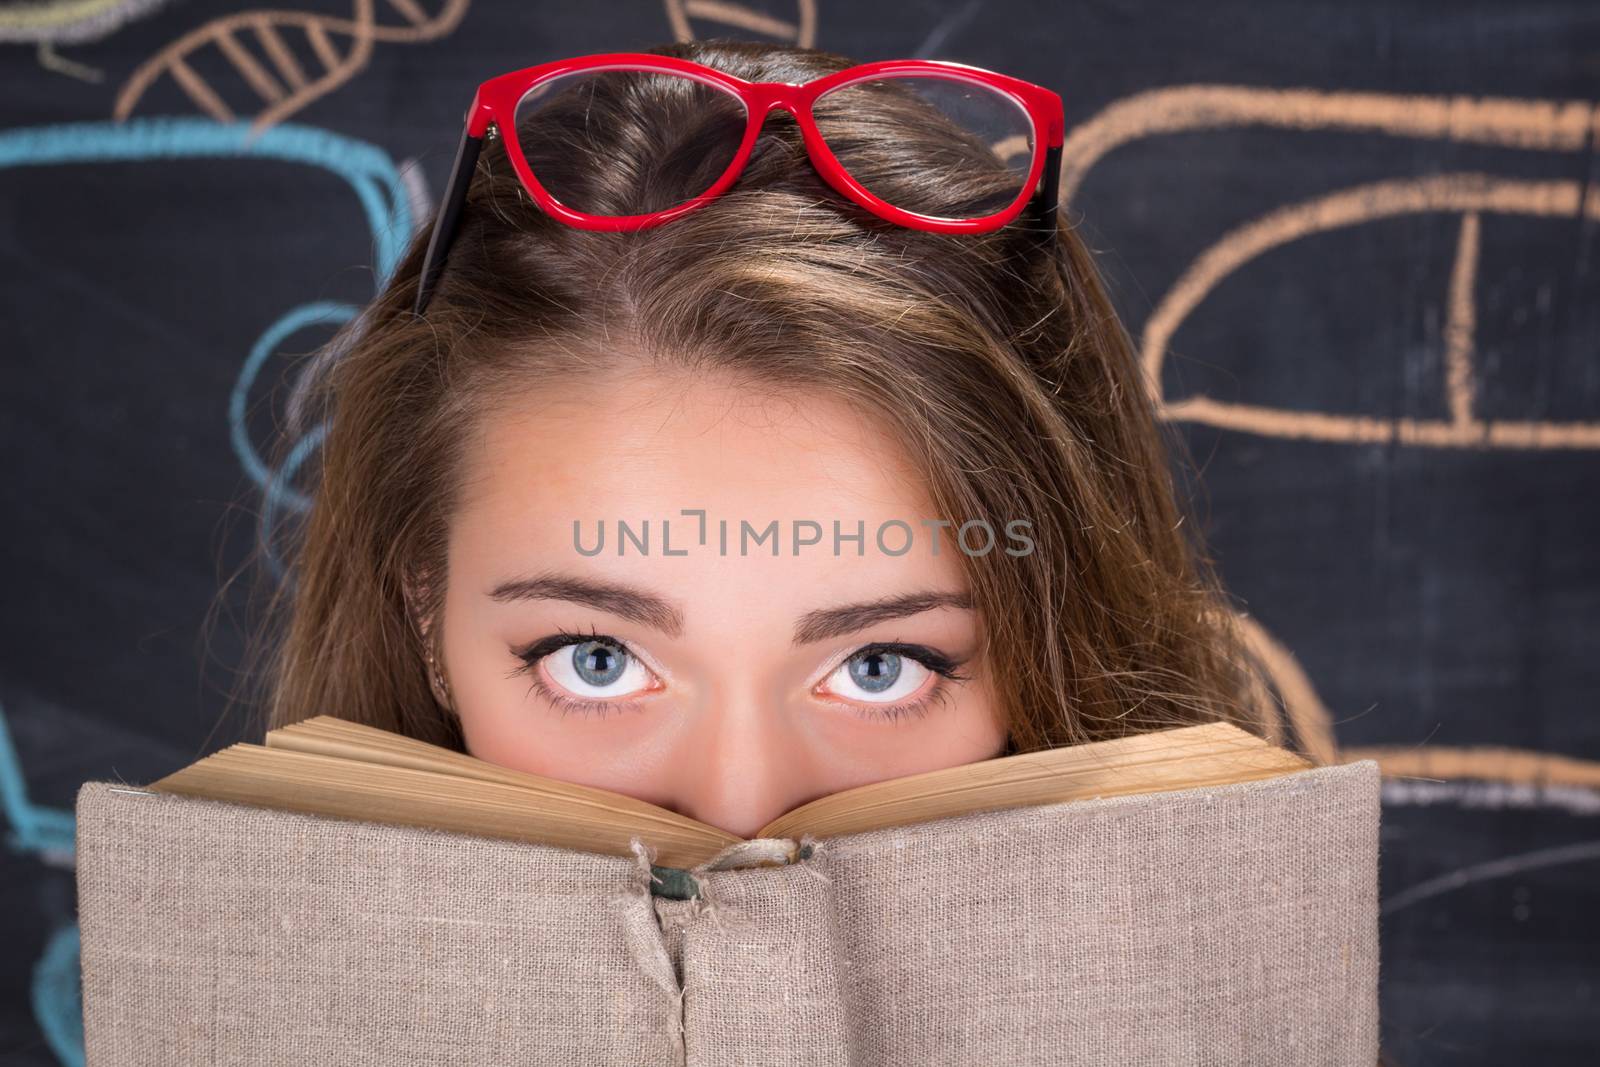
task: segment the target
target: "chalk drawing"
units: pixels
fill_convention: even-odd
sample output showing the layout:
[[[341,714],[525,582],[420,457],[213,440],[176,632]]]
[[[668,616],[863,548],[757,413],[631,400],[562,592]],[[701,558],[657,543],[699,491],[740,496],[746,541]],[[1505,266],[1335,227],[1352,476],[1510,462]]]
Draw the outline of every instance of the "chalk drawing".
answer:
[[[1149,385],[1156,394],[1165,418],[1266,436],[1354,444],[1395,443],[1412,446],[1551,450],[1600,448],[1600,422],[1484,421],[1473,414],[1474,374],[1472,364],[1475,319],[1472,296],[1480,251],[1481,215],[1490,214],[1600,219],[1600,200],[1576,182],[1511,180],[1467,172],[1363,185],[1274,211],[1231,232],[1196,259],[1157,304],[1144,329],[1140,350]],[[1312,234],[1417,212],[1452,212],[1462,216],[1447,302],[1445,391],[1450,413],[1449,419],[1387,418],[1262,407],[1219,401],[1200,395],[1174,400],[1165,397],[1160,378],[1169,341],[1186,316],[1230,275],[1263,253]]]
[[[45,68],[90,82],[100,82],[105,77],[101,70],[63,57],[54,50],[56,45],[85,43],[104,39],[125,24],[148,14],[167,4],[171,0],[44,0],[40,2],[11,3],[0,8],[0,41],[31,41],[36,43],[38,62]]]
[[[1090,170],[1115,148],[1148,137],[1189,131],[1258,126],[1303,132],[1346,131],[1382,133],[1411,139],[1430,139],[1518,149],[1582,152],[1600,124],[1595,103],[1584,101],[1557,101],[1486,97],[1407,95],[1197,84],[1140,92],[1109,105],[1093,118],[1067,131],[1060,191],[1065,201],[1077,193]]]
[[[150,86],[164,76],[169,77],[199,109],[221,124],[231,124],[237,119],[222,90],[242,87],[251,98],[246,110],[260,107],[252,123],[257,130],[279,123],[317,99],[338,89],[367,66],[376,43],[419,43],[438,39],[455,31],[471,0],[446,0],[438,14],[431,14],[416,0],[351,0],[352,14],[347,18],[306,11],[254,10],[217,18],[177,39],[144,62],[130,76],[117,95],[112,117],[121,122],[130,116]],[[191,61],[209,49],[218,54],[239,78],[233,85],[214,86],[198,73]],[[284,37],[285,32],[305,41],[321,69],[303,64]],[[382,21],[386,13],[399,17],[399,24]]]
[[[1425,807],[1435,805],[1494,810],[1547,808],[1562,811],[1568,815],[1591,816],[1600,815],[1600,788],[1550,784],[1511,783],[1490,781],[1438,781],[1395,778],[1384,780],[1382,787],[1382,803],[1387,806]]]
[[[33,969],[31,998],[35,1019],[56,1057],[69,1067],[83,1067],[83,1056],[77,926],[72,923],[55,931]],[[4,708],[0,705],[0,808],[9,827],[5,843],[13,853],[33,853],[52,865],[72,868],[75,851],[75,813],[36,804],[28,796],[20,758],[13,744]]]
[[[376,147],[315,128],[285,124],[263,129],[248,123],[221,124],[206,119],[177,117],[60,125],[0,131],[0,167],[87,165],[112,161],[158,162],[185,159],[251,156],[301,164],[336,174],[350,187],[368,225],[377,258],[374,274],[379,288],[387,281],[416,225],[408,191],[390,157]],[[250,388],[264,364],[293,333],[311,327],[345,322],[359,310],[349,305],[314,303],[294,308],[269,325],[250,350],[228,400],[229,435],[240,464],[264,494],[263,524],[269,528],[272,516],[283,507],[302,511],[311,502],[293,487],[293,477],[320,445],[326,428],[317,424],[296,440],[282,469],[272,470],[249,439],[245,415]],[[69,924],[53,934],[33,971],[32,1002],[36,1020],[57,1059],[71,1067],[83,1064],[77,927]],[[7,844],[14,851],[37,853],[44,862],[71,867],[75,843],[74,814],[34,804],[27,797],[23,773],[0,708],[0,800],[9,828]],[[281,580],[285,569],[267,541],[269,565]]]
[[[1140,348],[1148,385],[1164,418],[1264,436],[1348,443],[1386,443],[1446,448],[1600,449],[1600,422],[1484,421],[1473,415],[1473,294],[1483,215],[1600,220],[1600,183],[1514,180],[1483,173],[1457,173],[1371,183],[1277,209],[1227,233],[1198,257],[1161,298],[1144,327]],[[1161,374],[1170,339],[1185,319],[1221,282],[1265,252],[1315,234],[1388,218],[1424,212],[1460,214],[1462,221],[1447,305],[1445,390],[1451,416],[1444,420],[1371,417],[1220,402],[1202,395],[1173,400],[1165,397]],[[1600,132],[1600,106],[1590,102],[1257,89],[1237,86],[1191,85],[1139,93],[1109,106],[1068,133],[1063,151],[1062,198],[1068,201],[1081,187],[1091,169],[1115,148],[1144,138],[1187,131],[1259,126],[1296,132],[1355,131],[1531,151],[1584,152]]]
[[[1375,759],[1385,777],[1411,777],[1435,780],[1470,779],[1548,787],[1600,788],[1600,761],[1500,746],[1453,747],[1437,745],[1341,747],[1336,740],[1332,713],[1293,654],[1248,612],[1235,615],[1246,644],[1265,672],[1283,708],[1285,718],[1310,758],[1321,765]]]
[[[964,6],[954,11],[935,24],[919,45],[908,56],[915,58],[935,58],[954,34],[960,30],[966,28],[976,17],[984,5],[983,0],[969,0]]]
[[[52,934],[33,970],[31,985],[31,1001],[36,1020],[51,1050],[60,1062],[68,1067],[83,1067],[85,1060],[82,1021],[80,948],[80,933],[75,922],[60,927]]]
[[[1412,746],[1368,746],[1344,748],[1339,755],[1342,760],[1376,759],[1388,773],[1430,779],[1451,779],[1470,778],[1544,786],[1567,786],[1592,789],[1600,788],[1600,762],[1559,754],[1496,746],[1453,747],[1432,745]]]
[[[0,706],[0,809],[4,812],[9,829],[6,840],[7,848],[14,852],[36,854],[54,865],[70,867],[75,848],[75,819],[72,813],[35,804],[28,797],[22,767],[11,737],[3,706]]]
[[[1600,220],[1600,186],[1595,181],[1525,180],[1472,172],[1438,174],[1370,183],[1273,209],[1223,235],[1191,263],[1159,299],[1143,328],[1139,348],[1147,384],[1162,418],[1266,437],[1357,444],[1386,443],[1438,448],[1564,450],[1600,448],[1600,422],[1484,420],[1474,412],[1475,289],[1485,217]],[[1171,339],[1190,313],[1226,279],[1264,253],[1315,234],[1421,212],[1448,213],[1461,219],[1446,299],[1444,394],[1449,415],[1442,419],[1387,418],[1221,402],[1203,395],[1167,398],[1161,376]],[[1259,126],[1293,132],[1355,131],[1527,151],[1587,153],[1600,138],[1600,106],[1592,102],[1318,91],[1200,84],[1140,92],[1110,105],[1068,132],[1063,150],[1062,199],[1069,203],[1095,167],[1121,146],[1162,134]],[[1281,701],[1288,724],[1313,758],[1322,763],[1375,759],[1386,778],[1459,779],[1532,787],[1555,804],[1583,802],[1567,791],[1600,789],[1600,761],[1499,746],[1451,747],[1436,745],[1339,747],[1332,715],[1296,658],[1250,615],[1240,614],[1241,629]],[[1468,797],[1459,789],[1432,794],[1438,799]]]
[[[1477,864],[1426,880],[1388,897],[1381,906],[1381,914],[1389,915],[1423,900],[1479,882],[1525,871],[1578,862],[1600,861],[1600,840],[1537,850]]]
[[[90,164],[114,160],[152,162],[177,159],[254,157],[301,164],[335,174],[349,186],[367,223],[375,250],[374,283],[382,289],[416,227],[407,190],[390,156],[380,148],[317,128],[286,123],[266,128],[243,122],[219,123],[202,118],[156,117],[125,122],[94,122],[0,131],[0,167]],[[242,468],[263,493],[262,526],[267,530],[283,508],[302,513],[311,501],[293,487],[293,476],[322,443],[325,427],[310,427],[293,445],[282,469],[274,470],[249,438],[247,415],[249,391],[265,363],[291,335],[306,328],[341,324],[360,310],[350,305],[314,303],[291,309],[267,327],[249,351],[228,400],[229,438]],[[286,571],[270,542],[264,539],[269,569],[280,578]]]
[[[413,220],[420,225],[430,219],[434,209],[435,200],[427,181],[425,173],[417,158],[408,158],[399,165],[399,177],[406,192]]]
[[[754,5],[708,0],[665,0],[666,16],[676,41],[685,42],[701,39],[691,20],[706,22],[710,31],[704,37],[729,36],[730,29],[801,47],[815,47],[817,13],[816,0],[794,0],[795,17],[791,19],[777,16],[757,9]]]

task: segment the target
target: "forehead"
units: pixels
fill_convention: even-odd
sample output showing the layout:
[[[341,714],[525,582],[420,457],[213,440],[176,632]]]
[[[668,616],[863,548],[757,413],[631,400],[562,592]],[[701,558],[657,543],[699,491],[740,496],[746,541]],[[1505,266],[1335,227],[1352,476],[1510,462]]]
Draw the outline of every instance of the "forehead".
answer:
[[[529,509],[553,505],[584,511],[580,518],[614,517],[619,505],[651,505],[651,515],[675,514],[679,508],[738,504],[752,521],[760,515],[782,519],[843,517],[842,510],[928,514],[922,474],[910,461],[887,425],[826,394],[781,394],[715,379],[697,381],[639,373],[615,373],[605,380],[531,393],[483,416],[465,452],[458,517],[464,520],[525,517]],[[829,515],[798,515],[797,506],[826,504]]]
[[[757,388],[716,377],[663,376],[647,371],[621,371],[540,389],[501,404],[475,427],[465,451],[458,507],[452,521],[451,572],[478,571],[486,582],[503,579],[532,566],[568,565],[577,573],[637,576],[666,589],[662,575],[704,579],[710,556],[725,576],[734,565],[757,582],[807,581],[847,589],[868,564],[880,579],[900,572],[959,584],[959,567],[948,542],[932,557],[930,531],[921,521],[934,518],[924,476],[906,454],[887,421],[822,392]],[[879,526],[896,519],[911,526],[912,549],[902,556],[885,555],[874,541]],[[619,519],[638,533],[649,520],[651,554],[618,557],[614,541]],[[748,557],[739,553],[740,521],[760,532],[775,520],[783,542],[775,559],[769,543],[752,544]],[[789,543],[795,523],[808,520],[822,526],[822,543],[795,551]],[[607,545],[599,556],[585,557],[574,548],[574,522],[591,548],[599,523],[606,525]],[[672,549],[690,549],[687,560],[661,554],[662,521],[671,520]],[[847,536],[865,530],[864,557],[849,539],[834,554],[833,523]],[[904,529],[888,529],[883,540],[895,552],[905,545]],[[698,545],[699,521],[684,509],[705,509],[707,544]],[[718,544],[721,521],[727,522],[727,549]]]

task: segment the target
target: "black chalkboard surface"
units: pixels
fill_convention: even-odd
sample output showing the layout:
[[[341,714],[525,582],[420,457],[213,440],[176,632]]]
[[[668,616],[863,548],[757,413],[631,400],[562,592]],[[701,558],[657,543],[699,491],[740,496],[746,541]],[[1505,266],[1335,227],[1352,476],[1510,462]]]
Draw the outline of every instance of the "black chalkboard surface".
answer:
[[[1169,418],[1179,423],[1201,468],[1194,504],[1298,733],[1329,758],[1379,758],[1384,768],[1383,1040],[1396,1064],[1590,1064],[1600,1058],[1600,654],[1600,9],[1591,4],[1254,3],[1073,5],[955,0],[900,4],[636,2],[572,6],[464,0],[297,2],[289,10],[194,0],[0,6],[4,121],[0,133],[0,304],[9,342],[0,395],[5,456],[0,663],[0,938],[0,1063],[81,1064],[71,814],[76,787],[87,778],[153,779],[250,731],[242,715],[218,719],[240,658],[249,605],[230,578],[253,548],[260,516],[306,506],[293,476],[263,459],[282,418],[283,371],[369,298],[441,190],[471,90],[484,77],[549,59],[717,35],[815,45],[866,60],[920,55],[979,64],[1056,88],[1068,109],[1062,195],[1103,265]]]

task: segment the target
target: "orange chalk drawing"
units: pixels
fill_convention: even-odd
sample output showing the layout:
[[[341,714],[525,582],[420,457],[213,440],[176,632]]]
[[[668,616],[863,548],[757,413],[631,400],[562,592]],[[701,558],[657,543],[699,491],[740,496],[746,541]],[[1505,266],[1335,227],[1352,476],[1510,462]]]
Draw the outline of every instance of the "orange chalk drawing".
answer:
[[[794,0],[795,18],[789,19],[758,10],[754,5],[725,2],[718,0],[665,0],[666,15],[676,40],[682,42],[700,39],[690,19],[708,23],[713,31],[705,36],[724,36],[730,30],[769,38],[778,42],[806,47],[815,47],[817,10],[815,0]]]
[[[1486,173],[1445,173],[1366,184],[1270,210],[1226,233],[1194,260],[1156,304],[1139,338],[1141,362],[1161,417],[1265,437],[1356,444],[1383,442],[1438,448],[1561,450],[1600,448],[1600,422],[1481,419],[1474,410],[1475,290],[1485,217],[1600,220],[1600,189],[1595,182],[1514,179]],[[1168,398],[1161,376],[1172,339],[1183,322],[1222,282],[1266,252],[1319,233],[1423,211],[1459,215],[1455,255],[1446,295],[1443,390],[1449,416],[1441,419],[1396,418],[1229,403],[1202,395]],[[1293,132],[1360,131],[1529,151],[1584,153],[1600,140],[1600,107],[1592,102],[1404,95],[1197,85],[1149,91],[1116,102],[1069,132],[1066,138],[1061,183],[1064,202],[1080,189],[1092,169],[1119,146],[1167,133],[1258,126]],[[1274,740],[1290,728],[1313,758],[1324,763],[1374,758],[1388,777],[1475,779],[1525,785],[1600,789],[1600,761],[1498,746],[1372,746],[1339,748],[1333,717],[1295,657],[1248,614],[1239,615],[1241,627],[1281,706],[1285,722],[1267,724]]]
[[[1544,449],[1600,448],[1600,422],[1482,421],[1473,414],[1473,293],[1483,215],[1558,217],[1600,220],[1600,187],[1593,182],[1512,180],[1481,173],[1458,173],[1367,184],[1276,209],[1227,233],[1195,260],[1159,302],[1145,325],[1139,348],[1150,387],[1165,418],[1266,436],[1354,443],[1392,442],[1433,447]],[[1450,417],[1444,420],[1384,418],[1226,403],[1204,396],[1168,399],[1160,377],[1171,339],[1184,320],[1221,282],[1265,252],[1321,232],[1418,212],[1452,212],[1464,216],[1448,302],[1446,381]],[[1296,132],[1361,131],[1526,150],[1577,152],[1600,135],[1600,106],[1589,102],[1387,95],[1202,85],[1150,91],[1115,103],[1068,133],[1063,154],[1063,199],[1078,191],[1091,168],[1116,148],[1142,138],[1194,130],[1260,126]]]
[[[1489,214],[1600,218],[1600,202],[1576,182],[1507,180],[1470,172],[1364,185],[1274,211],[1227,234],[1195,260],[1159,302],[1144,327],[1140,356],[1164,417],[1266,436],[1359,444],[1395,442],[1415,446],[1538,449],[1600,449],[1600,422],[1484,421],[1473,415],[1474,372],[1472,363],[1475,318],[1472,296],[1480,249],[1481,217]],[[1189,313],[1226,278],[1264,252],[1317,232],[1419,211],[1451,211],[1463,216],[1447,302],[1445,391],[1451,416],[1447,419],[1387,418],[1252,406],[1220,401],[1201,395],[1175,400],[1165,397],[1161,375],[1170,339]]]
[[[378,0],[354,0],[350,19],[304,11],[256,10],[218,18],[180,37],[139,66],[118,93],[112,116],[121,122],[134,112],[148,88],[164,76],[170,77],[200,110],[220,122],[236,122],[235,110],[224,100],[223,87],[213,86],[195,70],[191,60],[208,49],[220,53],[251,98],[247,110],[258,108],[252,126],[257,131],[281,121],[345,84],[367,65],[376,42],[418,43],[436,39],[455,31],[471,0],[445,0],[437,14],[430,14],[419,0],[382,0],[383,14],[399,20],[391,23],[380,16]],[[303,37],[318,66],[302,64],[284,35]]]

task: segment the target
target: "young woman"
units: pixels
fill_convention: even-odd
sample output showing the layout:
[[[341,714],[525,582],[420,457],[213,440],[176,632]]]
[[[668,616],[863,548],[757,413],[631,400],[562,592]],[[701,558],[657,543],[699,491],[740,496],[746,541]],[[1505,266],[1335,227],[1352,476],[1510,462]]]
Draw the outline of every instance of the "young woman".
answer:
[[[652,73],[589,64],[487,82],[472,110],[454,183],[430,240],[420,237],[315,389],[329,422],[314,498],[275,617],[268,727],[327,712],[463,750],[495,763],[628,793],[744,835],[801,802],[857,784],[1018,752],[1222,718],[1261,731],[1268,710],[1193,522],[1182,524],[1164,435],[1090,255],[1053,203],[1061,131],[1045,90],[1003,76],[882,67],[874,78],[843,76],[792,113],[771,85],[804,86],[855,66],[842,56],[788,47],[709,41],[652,49],[674,67]]]

